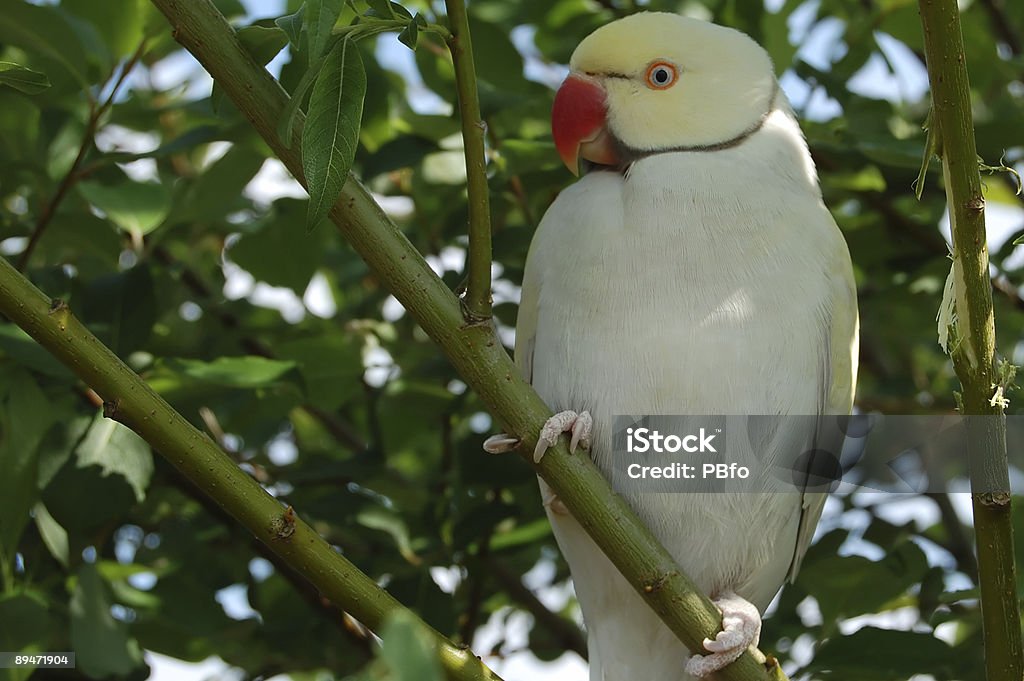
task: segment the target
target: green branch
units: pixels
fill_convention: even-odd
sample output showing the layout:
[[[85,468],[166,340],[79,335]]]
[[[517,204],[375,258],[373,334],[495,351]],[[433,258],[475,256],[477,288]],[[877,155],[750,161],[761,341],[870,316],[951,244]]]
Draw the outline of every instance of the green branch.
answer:
[[[18,325],[97,392],[104,399],[104,414],[125,424],[140,435],[188,479],[284,561],[311,582],[327,598],[371,629],[378,629],[387,616],[404,607],[328,544],[315,530],[283,506],[231,460],[209,437],[201,432],[175,410],[99,340],[71,312],[63,301],[51,300],[24,278],[6,259],[0,258],[0,312]],[[500,681],[469,651],[457,647],[432,629],[443,664],[450,677],[458,681]]]
[[[972,465],[971,480],[987,676],[988,681],[1021,681],[1024,665],[1014,559],[1011,504],[1002,403],[996,390],[1005,383],[995,365],[995,330],[983,199],[974,132],[965,52],[956,0],[919,0],[932,98],[932,127],[941,143],[943,171],[952,231],[955,313],[953,364],[962,386],[962,413],[979,417],[968,421],[968,444]]]
[[[471,37],[464,0],[445,0],[451,34],[447,43],[453,59],[466,164],[469,217],[468,280],[464,302],[468,318],[472,322],[487,320],[491,315],[491,221],[485,150],[486,126],[481,117]]]

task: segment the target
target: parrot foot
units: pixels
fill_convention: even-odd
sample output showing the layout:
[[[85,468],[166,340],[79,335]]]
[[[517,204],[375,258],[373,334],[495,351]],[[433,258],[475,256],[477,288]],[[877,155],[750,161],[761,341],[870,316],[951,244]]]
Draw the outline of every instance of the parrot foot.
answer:
[[[521,444],[521,440],[511,435],[504,433],[499,433],[488,438],[484,441],[483,446],[484,451],[490,454],[503,454],[514,450]]]
[[[588,450],[590,446],[590,437],[593,426],[593,419],[588,411],[578,412],[568,410],[559,412],[547,420],[540,433],[534,453],[534,462],[539,463],[548,449],[554,445],[561,434],[567,432],[571,432],[570,451],[575,452],[576,448],[581,445]]]
[[[761,614],[754,605],[732,592],[727,592],[714,602],[722,612],[723,630],[713,639],[705,638],[703,644],[709,655],[694,655],[686,662],[686,673],[696,677],[704,677],[724,667],[739,658],[748,647],[758,645],[761,627]]]

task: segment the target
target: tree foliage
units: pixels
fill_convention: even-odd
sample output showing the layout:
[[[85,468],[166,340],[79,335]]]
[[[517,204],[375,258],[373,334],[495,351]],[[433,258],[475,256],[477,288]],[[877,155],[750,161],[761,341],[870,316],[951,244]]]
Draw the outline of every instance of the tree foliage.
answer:
[[[437,350],[334,230],[305,228],[325,215],[301,194],[270,195],[280,165],[227,98],[188,65],[161,16],[143,0],[63,0],[58,6],[0,0],[0,249],[49,295],[64,300],[97,336],[261,484],[294,508],[347,557],[443,634],[468,645],[489,620],[497,641],[480,655],[512,653],[508,623],[521,610],[532,615],[527,647],[543,661],[583,648],[571,599],[551,612],[528,588],[560,593],[568,577],[544,517],[533,473],[514,458],[486,457],[479,444],[496,426]],[[208,502],[129,429],[102,416],[98,396],[11,323],[0,326],[0,650],[77,650],[79,673],[91,678],[144,678],[144,649],[194,662],[216,654],[251,677],[278,674],[428,679],[414,660],[425,651],[412,624],[393,621],[377,662],[374,641]],[[940,173],[932,169],[914,189],[925,150],[922,39],[915,1],[893,0],[760,3],[650,1],[644,8],[685,11],[746,31],[768,49],[803,121],[828,204],[851,246],[863,316],[859,407],[894,413],[951,412],[956,376],[936,341],[935,318],[949,266],[947,243],[937,228],[946,206]],[[366,183],[453,290],[463,284],[469,207],[452,63],[431,2],[290,2],[281,17],[252,18],[237,0],[217,0],[245,47],[310,111],[302,146],[343,158],[315,187],[329,204],[349,166]],[[902,680],[924,673],[939,679],[983,679],[972,532],[942,494],[909,504],[886,498],[847,497],[836,501],[795,585],[786,588],[761,642],[791,669],[814,678]],[[559,165],[547,123],[553,91],[573,48],[590,30],[636,8],[632,2],[474,0],[469,9],[487,147],[495,268],[495,314],[506,342],[511,338],[527,245],[546,206],[572,179]],[[973,92],[979,156],[992,166],[1021,161],[1012,131],[1024,128],[1021,43],[1024,4],[977,0],[962,15]],[[994,251],[998,347],[1014,353],[1024,324],[1021,262],[1013,254],[1016,232]],[[999,171],[986,179],[986,199],[1020,209],[1013,176]],[[366,79],[359,107],[320,109],[317,98],[343,97],[360,78]],[[901,78],[880,97],[869,83],[892,70]],[[28,671],[0,670],[0,678],[26,679]]]

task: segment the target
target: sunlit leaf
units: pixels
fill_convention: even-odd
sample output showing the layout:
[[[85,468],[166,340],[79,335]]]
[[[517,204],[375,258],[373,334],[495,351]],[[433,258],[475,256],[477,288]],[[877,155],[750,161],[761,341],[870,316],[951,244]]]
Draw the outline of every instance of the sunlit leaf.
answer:
[[[145,235],[160,226],[171,208],[171,197],[166,187],[160,183],[148,182],[143,183],[126,181],[116,185],[105,185],[94,182],[83,182],[78,185],[78,190],[84,198],[106,214],[108,218],[124,230],[140,235]]]

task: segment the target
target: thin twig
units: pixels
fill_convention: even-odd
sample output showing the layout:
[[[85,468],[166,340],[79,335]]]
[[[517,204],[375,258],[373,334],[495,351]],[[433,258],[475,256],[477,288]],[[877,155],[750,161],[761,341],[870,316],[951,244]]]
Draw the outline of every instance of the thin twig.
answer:
[[[486,126],[481,117],[475,68],[467,13],[463,0],[445,0],[451,34],[447,41],[454,65],[466,164],[469,222],[468,283],[463,302],[469,322],[480,322],[491,318],[491,224],[489,190],[487,181],[485,144]]]
[[[948,536],[945,548],[952,554],[960,570],[974,581],[978,581],[977,564],[970,539],[951,502],[947,492],[928,492],[923,495],[932,500],[940,511],[941,522]]]
[[[519,605],[532,615],[537,623],[553,635],[564,649],[574,651],[584,660],[588,659],[588,654],[586,641],[579,627],[568,619],[552,611],[540,601],[534,593],[523,584],[521,578],[512,572],[499,561],[486,556],[485,564],[488,571],[501,585],[504,591]]]
[[[1022,39],[1015,31],[1013,25],[1005,11],[1002,0],[980,0],[980,5],[988,15],[993,30],[1010,49],[1013,56],[1019,56],[1022,52]]]
[[[117,93],[129,74],[144,54],[147,41],[142,40],[135,52],[122,68],[119,76],[107,98],[100,106],[90,103],[90,113],[78,152],[71,166],[62,179],[51,199],[43,207],[27,243],[17,262],[17,270],[24,271],[40,239],[50,224],[60,205],[70,189],[81,179],[79,168],[93,145],[99,122],[112,105]]]

